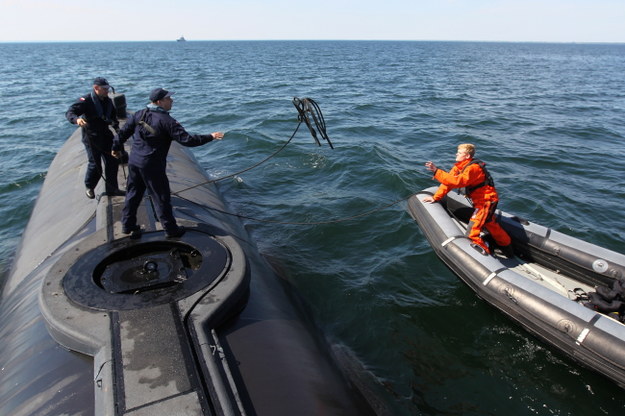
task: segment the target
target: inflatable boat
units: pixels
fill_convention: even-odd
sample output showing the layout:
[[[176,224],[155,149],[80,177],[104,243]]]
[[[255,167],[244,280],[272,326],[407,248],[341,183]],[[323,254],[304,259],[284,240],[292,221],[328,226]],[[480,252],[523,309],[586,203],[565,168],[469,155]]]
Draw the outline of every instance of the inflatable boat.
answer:
[[[181,238],[167,239],[147,195],[139,211],[138,220],[144,230],[139,239],[121,233],[120,217],[125,197],[104,195],[101,180],[94,199],[85,198],[83,180],[87,163],[78,129],[66,142],[52,162],[3,289],[0,307],[1,370],[0,375],[0,414],[16,416],[51,415],[287,415],[363,415],[374,414],[365,397],[342,369],[329,347],[296,306],[295,296],[260,254],[238,218],[229,215],[217,189],[188,150],[174,142],[167,161],[175,216],[187,231]],[[124,171],[120,166],[119,183],[125,184]]]
[[[480,297],[501,311],[528,331],[566,354],[581,364],[606,376],[625,389],[625,312],[625,292],[619,291],[625,282],[625,255],[586,242],[501,211],[496,212],[497,219],[513,240],[513,253],[504,254],[496,249],[493,255],[484,254],[473,246],[465,234],[468,220],[473,210],[465,196],[452,191],[441,202],[433,203],[422,202],[425,197],[434,194],[437,188],[433,186],[413,196],[408,200],[408,209],[439,258]]]

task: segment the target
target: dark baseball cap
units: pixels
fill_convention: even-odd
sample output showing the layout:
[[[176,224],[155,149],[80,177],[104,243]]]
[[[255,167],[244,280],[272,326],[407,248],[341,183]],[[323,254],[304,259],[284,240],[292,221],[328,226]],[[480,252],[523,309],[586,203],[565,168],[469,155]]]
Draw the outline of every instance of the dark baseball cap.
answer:
[[[105,78],[101,77],[96,77],[93,83],[93,84],[98,86],[107,87],[109,86],[109,84],[107,80]]]
[[[152,90],[150,94],[149,98],[151,102],[155,102],[164,98],[169,97],[174,94],[174,92],[170,92],[162,88],[157,88],[153,90]]]

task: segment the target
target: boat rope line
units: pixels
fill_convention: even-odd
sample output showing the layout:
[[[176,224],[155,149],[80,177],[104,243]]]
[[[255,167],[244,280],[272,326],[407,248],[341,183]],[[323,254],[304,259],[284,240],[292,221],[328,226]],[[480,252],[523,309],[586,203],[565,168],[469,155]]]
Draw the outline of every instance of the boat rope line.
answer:
[[[230,212],[216,208],[208,207],[184,197],[181,194],[192,189],[236,176],[253,169],[261,165],[274,157],[290,144],[299,130],[302,123],[306,125],[318,147],[322,145],[320,138],[326,142],[334,150],[334,146],[327,134],[325,120],[318,104],[312,98],[302,98],[294,97],[292,102],[298,113],[298,123],[289,139],[278,149],[273,153],[262,160],[249,167],[237,172],[221,177],[204,181],[172,193],[172,195],[188,202],[208,211],[213,211],[243,219],[255,222],[288,225],[315,225],[332,224],[344,222],[368,216],[408,200],[413,194],[391,202],[380,207],[361,213],[341,218],[313,222],[287,221],[283,221],[258,218]],[[126,173],[124,169],[124,177]]]
[[[313,222],[283,221],[257,218],[221,210],[217,208],[208,207],[184,197],[181,194],[192,189],[236,176],[253,169],[261,165],[274,157],[282,151],[293,140],[303,122],[306,125],[318,147],[322,145],[321,139],[328,143],[331,149],[335,149],[327,133],[326,128],[325,120],[318,104],[312,98],[302,98],[294,97],[292,103],[295,107],[298,113],[298,124],[289,139],[278,149],[273,153],[262,160],[247,168],[232,174],[213,179],[207,180],[172,193],[172,195],[188,202],[208,211],[213,211],[243,219],[256,222],[287,225],[316,225],[340,223],[363,217],[368,216],[405,201],[412,197],[414,194],[408,196],[394,201],[380,207],[361,213],[342,218]]]
[[[318,135],[328,143],[331,149],[335,149],[327,134],[325,123],[321,110],[316,102],[310,98],[299,99],[298,97],[294,97],[292,101],[298,112],[298,123],[290,138],[276,151],[264,159],[249,167],[237,172],[224,176],[215,179],[211,179],[183,189],[171,194],[178,196],[182,193],[192,189],[208,184],[213,183],[236,176],[253,169],[263,164],[277,155],[292,141],[299,129],[302,123],[306,124],[313,138],[319,147],[321,144]]]
[[[230,212],[211,207],[207,207],[199,203],[177,195],[178,198],[180,198],[201,208],[208,211],[215,211],[219,213],[236,217],[242,219],[263,223],[267,223],[283,225],[320,225],[341,223],[368,216],[405,201],[412,197],[415,194],[410,194],[409,196],[399,199],[377,208],[361,213],[346,217],[322,221],[312,222],[297,222],[263,219]]]
[[[180,196],[179,194],[204,185],[217,182],[229,178],[236,176],[253,169],[259,166],[274,157],[279,153],[291,142],[298,130],[301,125],[301,121],[297,126],[290,138],[275,152],[259,162],[249,167],[237,172],[228,175],[213,179],[201,182],[197,184],[172,193],[172,195]]]

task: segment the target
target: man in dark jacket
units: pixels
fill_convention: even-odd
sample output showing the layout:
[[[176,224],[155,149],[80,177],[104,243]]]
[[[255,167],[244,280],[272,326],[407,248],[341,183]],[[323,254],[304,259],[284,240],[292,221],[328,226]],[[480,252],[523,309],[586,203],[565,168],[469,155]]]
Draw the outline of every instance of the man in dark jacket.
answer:
[[[159,87],[152,91],[149,98],[151,102],[146,108],[134,114],[114,138],[112,156],[119,157],[124,144],[131,135],[133,139],[128,165],[129,174],[127,182],[127,191],[125,203],[122,213],[122,231],[126,234],[138,235],[141,229],[137,224],[136,214],[146,189],[153,200],[159,220],[168,238],[181,237],[184,233],[184,228],[178,226],[173,215],[169,183],[166,173],[166,159],[172,140],[188,147],[193,147],[202,145],[213,140],[221,140],[224,134],[220,131],[207,135],[190,135],[169,113],[173,104],[172,93]]]
[[[117,159],[111,156],[111,151],[113,136],[110,126],[117,130],[119,125],[112,100],[107,96],[110,86],[105,78],[98,77],[94,80],[92,92],[81,97],[66,111],[66,117],[71,123],[76,124],[82,128],[82,141],[86,149],[88,164],[85,177],[86,195],[92,200],[95,196],[94,190],[102,175],[101,161],[105,165],[104,173],[106,195],[124,195],[118,188],[117,174],[119,163]]]

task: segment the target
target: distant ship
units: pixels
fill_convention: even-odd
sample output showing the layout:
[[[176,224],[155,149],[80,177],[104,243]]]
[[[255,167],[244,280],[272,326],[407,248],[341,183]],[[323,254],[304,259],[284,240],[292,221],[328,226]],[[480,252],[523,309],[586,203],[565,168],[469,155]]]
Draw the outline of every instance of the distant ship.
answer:
[[[177,42],[184,42],[187,40],[183,37],[185,36],[181,36],[181,37],[177,39]]]

